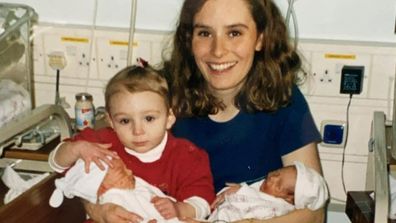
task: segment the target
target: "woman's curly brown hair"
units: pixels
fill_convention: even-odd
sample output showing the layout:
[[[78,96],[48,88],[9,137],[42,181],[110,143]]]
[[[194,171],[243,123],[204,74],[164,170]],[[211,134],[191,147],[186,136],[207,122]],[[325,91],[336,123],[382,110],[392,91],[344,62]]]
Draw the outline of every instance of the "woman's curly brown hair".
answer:
[[[251,70],[249,72],[245,84],[235,98],[234,103],[236,107],[247,112],[266,111],[275,111],[279,108],[288,104],[290,99],[293,85],[297,82],[296,73],[301,67],[301,60],[297,53],[291,44],[285,22],[278,8],[272,0],[244,0],[247,5],[256,24],[257,34],[263,34],[262,50],[256,52]],[[163,70],[166,75],[171,90],[172,98],[172,106],[174,111],[177,116],[204,116],[210,114],[215,114],[220,110],[224,108],[223,104],[209,92],[206,82],[196,64],[194,58],[192,50],[192,40],[194,21],[194,17],[208,0],[185,0],[183,5],[175,35],[173,41],[173,50],[169,60],[165,61]]]

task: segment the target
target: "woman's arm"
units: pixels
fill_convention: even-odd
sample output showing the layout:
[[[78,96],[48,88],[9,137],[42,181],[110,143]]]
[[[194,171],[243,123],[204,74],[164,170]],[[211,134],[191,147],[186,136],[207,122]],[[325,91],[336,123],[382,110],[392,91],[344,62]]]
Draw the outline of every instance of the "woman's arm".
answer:
[[[290,153],[285,155],[282,157],[283,165],[284,166],[293,165],[294,160],[295,161],[299,161],[301,162],[308,167],[309,167],[315,170],[319,173],[322,174],[322,169],[318,152],[316,143],[310,143]]]
[[[235,223],[286,223],[284,222],[291,223],[302,223],[300,222],[309,223],[320,223],[324,222],[324,208],[322,208],[315,211],[311,211],[307,209],[300,210],[296,210],[286,215],[280,216],[265,220],[251,219],[245,219],[238,221],[232,222]]]
[[[82,200],[84,206],[87,213],[94,222],[99,223],[137,223],[142,222],[143,218],[136,214],[127,211],[127,210],[120,206],[114,204],[108,203],[100,205],[101,204],[94,204],[84,200]]]

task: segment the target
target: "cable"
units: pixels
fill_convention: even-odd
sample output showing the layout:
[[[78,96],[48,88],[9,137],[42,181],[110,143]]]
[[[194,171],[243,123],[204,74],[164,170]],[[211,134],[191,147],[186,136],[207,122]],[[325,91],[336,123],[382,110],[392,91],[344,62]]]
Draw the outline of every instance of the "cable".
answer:
[[[136,20],[137,4],[137,0],[132,0],[131,5],[130,25],[129,32],[128,50],[127,55],[127,64],[128,66],[132,64],[133,48],[134,36],[135,32]]]
[[[347,196],[347,193],[345,183],[344,174],[345,156],[346,148],[348,140],[349,126],[349,111],[353,94],[350,94],[349,97],[349,101],[347,106],[346,115],[346,119],[345,136],[345,142],[343,148],[342,158],[341,165],[341,176],[343,189],[346,196]]]
[[[290,16],[292,16],[293,21],[294,33],[294,48],[297,49],[298,43],[298,28],[297,17],[295,13],[293,5],[295,0],[288,0],[288,8],[286,13],[285,22],[287,27],[289,27],[290,20]]]
[[[58,69],[56,69],[56,83],[55,102],[56,105],[60,105],[60,97],[59,86],[60,70]]]
[[[288,9],[287,9],[285,21],[287,26],[289,25],[290,19],[290,15],[292,14],[294,10],[293,8],[294,0],[288,0]]]
[[[88,91],[88,87],[91,70],[92,62],[93,47],[93,43],[95,38],[95,32],[97,23],[98,5],[98,0],[94,0],[94,8],[92,22],[90,33],[89,51],[89,55],[87,55],[89,63],[87,70],[87,75],[85,83],[85,91]]]
[[[298,38],[299,34],[298,25],[296,13],[295,12],[293,7],[292,15],[294,28],[294,48],[297,49],[298,45]]]

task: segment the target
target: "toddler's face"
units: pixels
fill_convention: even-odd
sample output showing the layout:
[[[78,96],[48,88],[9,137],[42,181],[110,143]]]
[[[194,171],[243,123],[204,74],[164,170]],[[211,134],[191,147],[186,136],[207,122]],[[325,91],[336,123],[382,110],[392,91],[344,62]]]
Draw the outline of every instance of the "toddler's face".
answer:
[[[167,107],[164,98],[159,94],[149,91],[131,93],[125,90],[113,95],[110,102],[110,106],[109,121],[111,126],[124,146],[137,152],[142,153],[148,152],[160,144],[167,130],[171,128],[175,120],[174,116]]]

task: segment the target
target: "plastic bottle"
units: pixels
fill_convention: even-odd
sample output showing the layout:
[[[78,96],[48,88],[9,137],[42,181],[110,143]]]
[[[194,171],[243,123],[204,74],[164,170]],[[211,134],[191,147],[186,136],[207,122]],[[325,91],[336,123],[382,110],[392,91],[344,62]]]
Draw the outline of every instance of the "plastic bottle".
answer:
[[[75,127],[77,131],[80,131],[87,127],[94,128],[95,116],[95,109],[93,103],[93,98],[91,94],[84,92],[76,94],[75,99],[76,97],[75,110]]]

